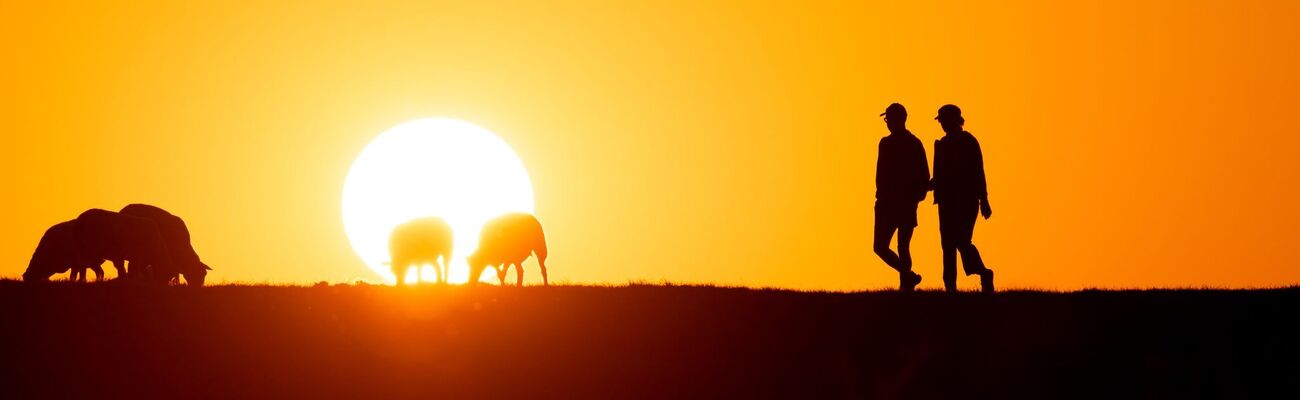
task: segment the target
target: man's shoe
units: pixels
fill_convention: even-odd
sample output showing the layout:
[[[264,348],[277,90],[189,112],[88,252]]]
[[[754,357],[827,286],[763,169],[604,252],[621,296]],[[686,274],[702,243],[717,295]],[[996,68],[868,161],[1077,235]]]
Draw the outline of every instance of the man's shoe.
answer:
[[[994,284],[994,271],[986,268],[985,270],[980,273],[981,283],[982,287],[982,291],[986,293],[991,293],[995,291]]]
[[[916,286],[922,281],[921,275],[909,271],[910,275],[903,278],[901,284],[900,291],[905,292],[910,292],[914,291]]]

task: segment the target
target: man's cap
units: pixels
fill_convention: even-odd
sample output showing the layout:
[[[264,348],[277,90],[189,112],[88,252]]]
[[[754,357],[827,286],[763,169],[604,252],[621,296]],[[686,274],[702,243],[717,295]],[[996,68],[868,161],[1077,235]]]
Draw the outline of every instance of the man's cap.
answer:
[[[937,120],[964,120],[962,117],[960,108],[955,105],[949,104],[939,107],[938,114],[935,118]]]
[[[907,115],[906,108],[905,110],[904,106],[898,103],[891,103],[880,116],[898,115],[905,116]]]

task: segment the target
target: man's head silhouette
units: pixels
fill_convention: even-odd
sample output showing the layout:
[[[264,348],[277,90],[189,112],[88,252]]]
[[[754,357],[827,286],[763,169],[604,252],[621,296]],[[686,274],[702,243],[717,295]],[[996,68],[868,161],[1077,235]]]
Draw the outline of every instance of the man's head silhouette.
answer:
[[[962,117],[960,108],[951,104],[943,105],[938,111],[938,115],[934,118],[941,124],[943,131],[951,133],[960,132],[963,130],[964,118]]]
[[[885,112],[880,115],[885,117],[888,129],[892,132],[900,132],[906,130],[905,125],[907,117],[906,109],[900,103],[892,103],[886,108]]]

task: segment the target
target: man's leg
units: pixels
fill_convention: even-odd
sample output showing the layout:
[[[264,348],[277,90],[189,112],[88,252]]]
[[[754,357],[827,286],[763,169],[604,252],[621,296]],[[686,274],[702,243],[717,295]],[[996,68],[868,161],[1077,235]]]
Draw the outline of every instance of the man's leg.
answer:
[[[994,271],[986,267],[976,247],[972,243],[968,243],[961,248],[962,262],[967,275],[979,274],[981,282],[981,290],[984,292],[994,292]]]
[[[889,244],[894,234],[896,227],[892,222],[886,220],[877,213],[874,229],[873,250],[887,265],[896,270],[902,272],[899,256],[889,248]]]
[[[954,240],[957,235],[954,231],[955,223],[953,216],[952,206],[948,205],[939,205],[939,220],[942,252],[943,278],[945,289],[949,292],[953,292],[957,291],[956,278],[956,265],[957,247]]]
[[[920,275],[912,271],[912,260],[910,254],[910,241],[914,230],[914,226],[898,227],[898,235],[897,242],[899,262],[900,290],[909,292],[914,290],[917,285],[923,280]]]
[[[945,289],[949,292],[957,292],[957,287],[956,280],[957,276],[956,271],[956,248],[945,243],[942,247],[943,278]]]
[[[910,241],[913,235],[914,227],[899,227],[897,231],[897,241],[898,255],[900,271],[912,271],[912,260],[910,254]]]
[[[959,246],[958,249],[960,251],[962,264],[964,271],[967,276],[981,273],[987,269],[984,265],[981,257],[976,246],[972,243],[968,242]]]
[[[960,252],[963,269],[966,275],[980,275],[982,290],[986,292],[993,292],[993,272],[985,267],[977,248],[972,244],[973,231],[979,212],[978,202],[967,204],[961,204],[956,208],[952,208],[948,216],[949,228],[948,245]]]
[[[899,291],[912,291],[921,280],[921,276],[911,271],[911,262],[909,245],[914,225],[914,214],[912,219],[908,220],[905,215],[899,215],[896,210],[889,209],[883,210],[877,203],[873,243],[873,250],[884,262],[899,273]],[[895,253],[889,248],[889,244],[896,230],[898,234],[898,243],[899,253]]]
[[[984,269],[979,256],[978,251],[972,243],[973,230],[978,214],[978,205],[961,204],[952,217],[951,244],[960,252],[964,271],[967,276],[977,274]]]
[[[966,275],[980,275],[982,292],[994,292],[993,271],[985,266],[977,248],[973,243],[973,232],[978,216],[978,202],[967,210],[963,210],[960,228],[958,248],[960,252],[964,271]]]

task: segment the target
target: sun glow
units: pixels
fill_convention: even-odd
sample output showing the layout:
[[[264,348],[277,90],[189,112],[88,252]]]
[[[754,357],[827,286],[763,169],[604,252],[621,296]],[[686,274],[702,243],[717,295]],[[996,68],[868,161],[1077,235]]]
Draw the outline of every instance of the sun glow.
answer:
[[[353,248],[365,264],[390,283],[396,281],[389,266],[388,239],[393,227],[415,217],[436,216],[446,220],[454,232],[453,259],[448,272],[449,282],[462,283],[468,280],[468,268],[465,259],[477,246],[479,233],[483,223],[502,213],[515,211],[532,213],[535,207],[532,186],[522,162],[506,142],[491,132],[468,122],[446,118],[431,118],[410,121],[387,130],[371,141],[353,163],[344,183],[342,206],[344,227]],[[426,265],[422,280],[432,281],[435,275]],[[414,274],[408,274],[408,282],[414,281]]]

